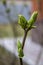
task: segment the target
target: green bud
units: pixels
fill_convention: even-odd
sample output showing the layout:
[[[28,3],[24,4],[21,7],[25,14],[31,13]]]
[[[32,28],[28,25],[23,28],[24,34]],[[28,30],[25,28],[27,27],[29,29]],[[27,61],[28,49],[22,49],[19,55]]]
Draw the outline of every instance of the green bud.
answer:
[[[20,15],[19,16],[19,21],[18,22],[20,26],[24,29],[27,27],[27,21],[24,16]]]
[[[19,48],[22,48],[21,42],[19,40],[17,44],[19,50]]]
[[[28,22],[28,27],[31,27],[35,22],[37,18],[38,12],[36,11],[34,12],[33,13],[29,21]]]
[[[22,58],[24,56],[22,48],[19,48],[18,50],[18,54],[19,58]]]
[[[18,56],[21,58],[24,56],[21,43],[19,40],[17,44],[18,48]]]
[[[6,0],[1,1],[4,3],[2,4],[6,6]]]

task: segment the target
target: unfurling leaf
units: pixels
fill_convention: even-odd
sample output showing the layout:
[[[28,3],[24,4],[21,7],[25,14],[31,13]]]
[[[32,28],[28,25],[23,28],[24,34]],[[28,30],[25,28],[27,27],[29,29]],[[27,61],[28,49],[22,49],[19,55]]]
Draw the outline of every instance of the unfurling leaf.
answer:
[[[20,26],[24,29],[27,27],[27,21],[24,16],[20,15],[19,14],[19,18],[18,22]]]
[[[28,19],[28,27],[31,27],[35,22],[37,18],[38,12],[37,11],[33,12],[33,13],[31,17],[29,21]]]
[[[32,26],[33,29],[37,27],[36,26]]]

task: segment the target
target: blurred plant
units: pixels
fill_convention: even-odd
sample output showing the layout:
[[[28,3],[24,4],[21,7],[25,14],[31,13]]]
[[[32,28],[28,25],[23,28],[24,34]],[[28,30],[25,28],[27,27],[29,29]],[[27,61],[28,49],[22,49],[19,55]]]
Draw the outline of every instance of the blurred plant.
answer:
[[[6,4],[6,0],[2,0],[4,6],[6,6],[7,2]]]
[[[23,50],[25,43],[26,38],[28,31],[29,31],[34,28],[35,28],[37,27],[33,25],[35,22],[37,18],[38,12],[37,11],[33,12],[33,13],[30,19],[27,21],[24,16],[20,15],[19,16],[18,24],[24,29],[24,34],[25,32],[22,44],[21,43],[19,40],[17,44],[18,48],[18,54],[20,61],[20,65],[23,65],[22,59],[24,55]]]
[[[11,14],[11,9],[7,6],[8,4],[7,5],[7,0],[2,0],[2,2],[5,8],[5,11],[7,15],[7,17],[12,28],[13,34],[15,38],[17,35],[18,35],[16,29],[15,30],[15,26],[17,22],[18,21],[14,21],[11,17],[10,12]],[[15,0],[11,0],[13,1]]]
[[[17,36],[16,32],[14,22],[11,17],[10,14],[11,13],[11,9],[8,7],[7,6],[7,0],[3,0],[2,2],[5,8],[5,11],[7,15],[7,17],[12,28],[13,34],[14,38],[16,33]],[[11,65],[14,65],[14,61],[15,61],[13,56],[13,59],[11,63]],[[15,22],[15,24],[16,24],[16,23]],[[11,33],[10,32],[10,34],[11,34]],[[16,41],[15,42],[16,44]]]

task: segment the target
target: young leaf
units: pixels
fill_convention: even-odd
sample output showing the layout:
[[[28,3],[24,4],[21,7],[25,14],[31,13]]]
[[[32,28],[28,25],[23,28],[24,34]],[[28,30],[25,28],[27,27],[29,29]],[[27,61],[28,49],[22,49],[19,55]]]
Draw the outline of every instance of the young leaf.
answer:
[[[32,26],[33,29],[37,27],[36,26]]]
[[[18,22],[20,26],[24,29],[27,27],[27,21],[24,16],[20,15],[19,16],[19,21]]]
[[[34,24],[37,18],[38,12],[37,11],[33,12],[33,13],[29,21],[28,20],[28,25],[26,26],[30,27]]]

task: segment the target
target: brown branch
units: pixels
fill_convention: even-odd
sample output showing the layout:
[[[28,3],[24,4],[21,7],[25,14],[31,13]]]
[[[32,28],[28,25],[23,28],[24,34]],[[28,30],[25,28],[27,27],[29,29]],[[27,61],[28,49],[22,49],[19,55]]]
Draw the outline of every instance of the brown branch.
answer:
[[[28,30],[26,30],[24,36],[22,44],[22,50],[24,48],[25,42],[27,35]]]
[[[18,58],[20,59],[20,65],[24,65],[23,64],[22,58]]]
[[[26,38],[27,36],[28,30],[29,29],[25,30],[25,32],[22,44],[22,50],[24,47]],[[18,58],[20,59],[20,65],[24,65],[23,64],[22,58]]]

